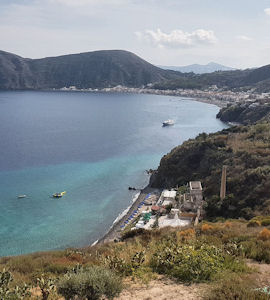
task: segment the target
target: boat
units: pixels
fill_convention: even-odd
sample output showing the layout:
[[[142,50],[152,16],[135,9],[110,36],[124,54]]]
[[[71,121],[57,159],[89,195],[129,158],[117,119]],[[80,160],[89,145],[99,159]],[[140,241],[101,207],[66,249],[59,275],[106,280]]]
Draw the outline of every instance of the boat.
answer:
[[[163,122],[163,127],[167,126],[171,126],[174,125],[174,121],[170,119],[167,120]]]
[[[18,195],[17,198],[19,199],[26,198],[28,196],[26,195]]]
[[[55,198],[59,198],[63,197],[66,193],[66,191],[63,192],[59,193],[52,194],[54,195],[51,195]]]

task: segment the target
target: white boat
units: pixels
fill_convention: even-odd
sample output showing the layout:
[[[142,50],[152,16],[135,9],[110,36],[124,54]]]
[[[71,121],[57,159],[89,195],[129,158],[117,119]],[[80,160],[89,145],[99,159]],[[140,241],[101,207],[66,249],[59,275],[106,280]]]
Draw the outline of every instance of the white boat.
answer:
[[[17,197],[18,199],[25,198],[28,196],[26,195],[18,195]]]
[[[174,121],[170,119],[167,120],[163,122],[163,126],[170,126],[174,125]]]

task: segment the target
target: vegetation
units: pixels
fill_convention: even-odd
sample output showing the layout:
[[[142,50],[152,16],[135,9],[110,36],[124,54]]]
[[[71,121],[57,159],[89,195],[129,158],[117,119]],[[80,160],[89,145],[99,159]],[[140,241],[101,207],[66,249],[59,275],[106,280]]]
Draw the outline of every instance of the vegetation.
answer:
[[[218,217],[231,218],[237,218],[241,217],[250,219],[257,215],[270,214],[270,124],[265,122],[253,125],[233,127],[214,134],[201,134],[195,139],[188,140],[163,157],[157,172],[153,178],[152,182],[152,186],[157,187],[170,187],[181,186],[192,180],[201,180],[204,190],[204,195],[206,202],[205,209],[208,219],[213,220]],[[227,197],[221,201],[219,194],[221,175],[223,165],[227,165]]]
[[[245,124],[245,125],[254,123],[261,120],[270,120],[270,105],[267,103],[263,105],[254,106],[250,106],[250,104],[246,103],[247,104],[227,105],[227,107],[221,109],[219,113],[217,114],[217,118],[219,118],[223,121],[226,122],[234,122],[238,123]]]
[[[270,263],[270,229],[262,226],[252,227],[248,226],[249,222],[236,220],[228,220],[224,222],[204,223],[195,228],[179,229],[168,228],[149,230],[137,230],[135,234],[125,235],[125,239],[121,242],[101,245],[79,250],[71,250],[43,253],[37,253],[25,256],[4,258],[0,259],[0,270],[6,268],[1,274],[0,292],[9,294],[11,298],[0,297],[2,299],[28,299],[30,291],[37,299],[56,299],[62,295],[67,299],[74,299],[78,297],[82,299],[99,299],[105,295],[108,299],[112,299],[119,294],[123,287],[122,281],[126,278],[146,283],[160,274],[186,283],[201,282],[214,284],[207,289],[213,289],[220,299],[250,299],[245,295],[258,295],[264,297],[255,299],[268,299],[261,293],[254,290],[265,287],[253,280],[253,285],[245,285],[256,270],[249,269],[245,262],[246,257],[265,263]],[[260,217],[256,219],[265,220],[270,217]],[[223,282],[225,278],[237,279]],[[222,289],[220,281],[224,283]],[[210,299],[215,299],[209,294]]]
[[[122,289],[122,284],[120,278],[110,271],[102,267],[94,266],[86,269],[80,269],[79,272],[73,273],[69,273],[58,282],[58,292],[66,298],[64,299],[75,299],[76,296],[81,299],[98,300],[105,296],[109,299],[112,299],[120,293]]]

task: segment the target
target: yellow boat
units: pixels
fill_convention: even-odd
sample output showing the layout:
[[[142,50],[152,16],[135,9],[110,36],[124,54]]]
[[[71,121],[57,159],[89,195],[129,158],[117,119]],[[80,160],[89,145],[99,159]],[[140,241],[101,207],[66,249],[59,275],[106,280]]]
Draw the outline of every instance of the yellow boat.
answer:
[[[62,196],[66,194],[66,191],[63,192],[59,193],[52,194],[54,195],[51,195],[55,198],[59,198],[64,197]]]

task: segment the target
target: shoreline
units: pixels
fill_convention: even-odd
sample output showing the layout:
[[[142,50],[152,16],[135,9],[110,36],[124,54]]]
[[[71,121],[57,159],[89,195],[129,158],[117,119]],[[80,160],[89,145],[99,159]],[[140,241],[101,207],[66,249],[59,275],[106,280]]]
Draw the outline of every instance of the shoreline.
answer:
[[[140,190],[140,193],[136,200],[122,212],[119,215],[114,221],[111,226],[102,237],[90,245],[91,247],[97,245],[103,244],[109,242],[113,242],[121,237],[121,226],[131,215],[134,210],[138,210],[138,207],[145,198],[148,193],[160,191],[156,189],[150,187],[151,175],[147,186]],[[187,98],[187,100],[210,104],[214,105],[221,108],[227,105],[228,101],[214,100],[198,98],[192,98],[188,96],[172,95],[165,95],[161,93],[159,95],[168,96],[172,96],[182,98]],[[117,91],[110,91],[116,93],[135,93],[137,92]],[[88,91],[91,92],[103,92],[108,93],[109,91]],[[73,91],[76,92],[84,92],[82,91]],[[157,95],[157,92],[152,94]],[[144,94],[142,92],[139,94]],[[146,92],[145,94],[150,94]]]
[[[226,107],[230,103],[234,103],[234,101],[225,100],[221,100],[216,98],[208,98],[202,95],[195,94],[182,94],[177,92],[177,90],[159,90],[155,89],[135,88],[126,88],[122,90],[113,88],[93,89],[76,89],[62,88],[58,89],[54,88],[52,89],[45,89],[35,90],[31,89],[25,90],[8,90],[11,91],[29,91],[36,92],[34,91],[45,92],[71,92],[76,93],[80,92],[87,93],[108,93],[131,94],[135,94],[152,95],[169,96],[181,98],[184,98],[188,100],[200,102],[214,105],[220,108]]]
[[[121,225],[131,216],[133,211],[139,209],[138,207],[142,201],[144,201],[147,194],[156,192],[155,193],[159,192],[159,189],[153,188],[150,187],[150,181],[149,179],[149,184],[144,188],[140,191],[140,193],[135,201],[127,208],[127,212],[122,216],[121,215],[125,210],[121,213],[113,223],[112,225],[104,235],[99,239],[91,245],[91,246],[103,244],[105,243],[114,241],[115,239],[119,239],[121,236]]]

